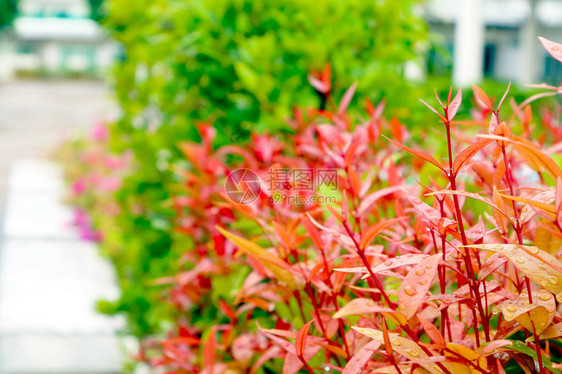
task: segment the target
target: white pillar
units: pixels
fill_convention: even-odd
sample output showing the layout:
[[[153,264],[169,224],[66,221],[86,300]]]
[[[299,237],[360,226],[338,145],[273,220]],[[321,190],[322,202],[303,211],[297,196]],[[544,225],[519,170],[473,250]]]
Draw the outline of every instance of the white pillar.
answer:
[[[483,73],[484,36],[485,28],[483,14],[484,1],[480,0],[457,0],[459,6],[455,26],[454,55],[453,80],[455,85],[465,86],[476,83],[482,79]]]
[[[105,71],[110,68],[113,62],[115,55],[115,47],[113,43],[109,41],[103,41],[97,49],[96,54],[96,70]]]
[[[530,9],[528,16],[523,26],[520,31],[521,48],[520,49],[520,66],[519,83],[524,84],[538,83],[537,61],[540,55],[538,52],[539,41],[538,40],[538,34],[536,10],[537,6],[537,0],[530,0],[528,1]]]
[[[47,42],[44,46],[42,52],[42,59],[43,67],[49,72],[53,72],[59,70],[61,62],[60,49],[55,42]]]

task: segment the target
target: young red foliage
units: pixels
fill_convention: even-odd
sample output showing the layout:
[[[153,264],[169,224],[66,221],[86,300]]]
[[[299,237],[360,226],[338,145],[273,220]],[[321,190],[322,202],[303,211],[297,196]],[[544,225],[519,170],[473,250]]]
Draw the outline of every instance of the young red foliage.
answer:
[[[436,155],[404,145],[409,139],[404,124],[382,119],[382,103],[375,107],[367,101],[368,121],[356,123],[346,112],[355,90],[353,85],[338,103],[325,110],[294,111],[294,134],[284,138],[267,135],[255,135],[253,144],[212,149],[212,132],[202,130],[203,144],[186,144],[182,148],[193,167],[184,173],[184,194],[175,197],[178,231],[194,241],[198,250],[186,253],[186,262],[196,269],[164,280],[175,282],[168,300],[178,308],[178,326],[203,313],[219,314],[213,327],[189,326],[189,339],[179,340],[176,332],[160,342],[161,350],[151,348],[152,364],[185,373],[258,373],[263,367],[288,373],[328,369],[350,374],[378,372],[502,373],[510,360],[522,367],[561,373],[551,359],[562,353],[561,346],[544,342],[562,335],[562,318],[556,311],[562,300],[562,263],[559,243],[562,238],[562,173],[551,155],[562,152],[562,132],[552,125],[552,115],[541,115],[550,124],[542,129],[549,132],[537,146],[529,130],[533,112],[525,109],[506,119],[499,114],[505,95],[494,109],[494,100],[478,87],[472,87],[480,108],[474,121],[490,125],[485,134],[460,131],[454,121],[462,100],[462,91],[440,102],[436,127],[441,125],[446,141]],[[242,205],[224,191],[225,175],[239,168],[249,168],[262,182],[261,192]],[[298,190],[298,180],[286,180],[275,170],[335,170],[324,190]],[[207,309],[225,278],[241,269],[245,269],[241,282],[220,298],[218,309]],[[330,68],[310,76],[311,84],[326,97],[330,97]],[[403,151],[414,155],[412,165],[394,164],[393,155]],[[558,46],[545,44],[552,54]],[[334,198],[320,203],[318,196]],[[379,139],[383,133],[395,139]],[[286,193],[287,200],[275,200]]]

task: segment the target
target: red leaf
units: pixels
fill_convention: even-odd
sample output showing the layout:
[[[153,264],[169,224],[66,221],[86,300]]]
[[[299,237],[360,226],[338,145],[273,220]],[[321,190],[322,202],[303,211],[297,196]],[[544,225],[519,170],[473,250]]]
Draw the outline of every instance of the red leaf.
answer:
[[[557,223],[562,227],[562,178],[558,177],[557,179],[555,201],[555,210]]]
[[[302,327],[299,331],[296,338],[295,345],[296,352],[299,357],[303,358],[306,346],[306,341],[309,333],[310,327],[314,320],[311,320]]]
[[[479,272],[478,277],[479,280],[483,280],[495,271],[499,267],[507,261],[505,255],[499,253],[495,253],[486,260]]]
[[[511,85],[511,82],[510,82],[507,87],[507,88],[498,105],[497,109],[498,113],[504,101],[507,96],[508,93]]]
[[[473,90],[476,98],[487,108],[490,110],[493,110],[492,102],[490,98],[488,96],[482,89],[475,85],[472,85]]]
[[[444,122],[446,122],[446,118],[444,116],[437,112],[437,110],[435,109],[430,105],[423,100],[421,99],[419,99],[421,103],[422,102],[425,105],[434,113],[439,116],[440,119]]]
[[[309,75],[308,78],[310,84],[318,91],[324,94],[328,93],[329,91],[329,86],[317,78],[312,75]]]
[[[416,266],[408,274],[401,285],[398,297],[400,308],[407,317],[408,319],[415,315],[418,309],[426,299],[429,290],[436,275],[441,254],[435,254],[425,259]]]
[[[433,324],[426,319],[419,315],[418,314],[418,319],[427,335],[429,336],[432,341],[440,347],[445,347],[446,343],[441,333],[434,324]]]
[[[204,344],[203,352],[203,356],[205,368],[211,373],[213,372],[213,366],[216,360],[216,327],[211,328],[211,332],[208,337]]]
[[[554,42],[542,37],[538,37],[541,42],[546,50],[548,51],[550,55],[560,62],[562,62],[562,44],[561,44]]]
[[[348,89],[345,93],[340,103],[337,113],[339,116],[343,115],[346,111],[352,99],[356,89],[357,85],[355,81]]]
[[[283,365],[283,369],[282,374],[296,374],[302,367],[304,365],[301,359],[297,356],[289,352],[287,352]]]
[[[453,173],[456,175],[461,168],[475,155],[484,147],[492,141],[489,139],[482,139],[477,142],[472,144],[459,153],[454,162],[453,169]]]
[[[389,227],[396,223],[407,219],[407,217],[402,217],[400,218],[391,219],[389,220],[380,222],[370,227],[366,230],[362,234],[360,242],[360,246],[362,249],[366,248],[377,235],[384,230]]]
[[[378,305],[370,299],[362,298],[357,298],[352,300],[343,307],[336,313],[333,316],[334,319],[339,319],[351,315],[368,314],[377,313],[381,313],[384,315],[391,315],[402,324],[407,322],[404,317],[400,312]]]
[[[382,343],[376,340],[372,340],[364,346],[349,360],[342,373],[343,374],[361,374],[363,371],[363,369],[370,359],[380,347]]]
[[[333,239],[341,245],[348,250],[353,252],[356,250],[355,245],[352,239],[346,234],[341,233],[336,230],[326,227],[319,223],[307,212],[306,214],[312,223],[321,230],[325,232],[330,235]]]
[[[359,205],[357,209],[357,215],[362,216],[366,211],[370,209],[373,204],[379,199],[387,195],[401,190],[402,186],[392,186],[394,187],[389,187],[378,190],[370,194],[363,199]]]
[[[417,156],[423,159],[439,168],[440,170],[444,171],[444,170],[438,161],[430,155],[424,152],[413,149],[403,145],[390,139],[386,137],[385,138],[393,144],[397,146],[407,152]]]
[[[455,97],[452,101],[447,109],[447,116],[449,121],[452,121],[454,117],[455,117],[458,110],[462,101],[462,91],[460,86],[456,96]]]

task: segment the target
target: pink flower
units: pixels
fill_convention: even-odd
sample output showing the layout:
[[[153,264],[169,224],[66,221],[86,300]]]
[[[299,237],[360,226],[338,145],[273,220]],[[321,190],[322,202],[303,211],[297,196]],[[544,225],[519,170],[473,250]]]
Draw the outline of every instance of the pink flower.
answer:
[[[92,128],[91,132],[91,136],[94,140],[98,141],[102,141],[107,139],[109,134],[109,132],[108,128],[104,125],[100,123],[98,123]]]

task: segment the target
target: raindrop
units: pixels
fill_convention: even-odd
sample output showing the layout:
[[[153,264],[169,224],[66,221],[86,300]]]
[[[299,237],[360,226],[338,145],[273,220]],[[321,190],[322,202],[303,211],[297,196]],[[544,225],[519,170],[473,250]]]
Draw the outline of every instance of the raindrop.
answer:
[[[416,293],[416,291],[412,285],[407,285],[404,289],[405,294],[409,296],[414,296]]]
[[[562,293],[558,293],[557,295],[556,293],[556,300],[560,303],[562,303]]]
[[[419,353],[417,351],[410,349],[411,350],[407,350],[406,353],[407,353],[413,357],[419,357]]]
[[[395,346],[400,346],[401,344],[399,340],[397,339],[393,339],[392,341],[391,339],[391,344]]]
[[[427,284],[427,279],[423,279],[418,282],[420,285],[424,285]]]
[[[538,254],[539,251],[537,247],[530,247],[528,248],[529,252],[531,252],[533,254]]]
[[[384,262],[384,265],[386,266],[390,266],[394,263],[390,260],[388,260]]]
[[[546,292],[540,292],[539,295],[539,299],[543,301],[547,301],[551,299],[552,297],[552,295],[550,293]]]
[[[520,264],[521,264],[525,263],[524,259],[520,258],[517,258],[515,261]]]
[[[420,276],[424,274],[425,272],[425,270],[421,268],[418,268],[415,272],[416,275]]]
[[[511,304],[509,304],[506,308],[507,311],[511,312],[515,312],[517,311],[517,307],[515,305]]]
[[[507,320],[511,320],[513,318],[513,314],[508,312],[506,313],[504,313],[504,315]]]
[[[552,276],[551,275],[548,279],[548,282],[552,284],[553,285],[557,285],[558,283],[558,279],[556,277]]]
[[[548,282],[543,280],[543,281],[540,282],[540,284],[543,288],[544,287],[548,286]]]

